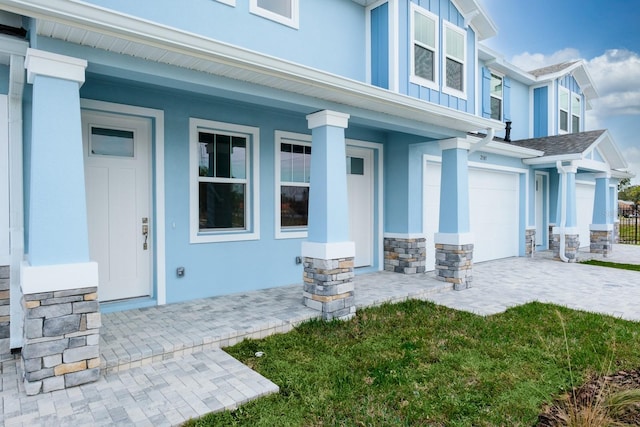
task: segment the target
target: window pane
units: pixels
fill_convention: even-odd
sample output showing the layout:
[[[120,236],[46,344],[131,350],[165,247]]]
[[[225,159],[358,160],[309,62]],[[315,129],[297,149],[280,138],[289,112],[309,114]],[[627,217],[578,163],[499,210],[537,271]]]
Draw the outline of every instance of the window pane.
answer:
[[[569,109],[569,95],[568,91],[560,90],[559,95],[559,106],[560,108],[568,111]]]
[[[103,155],[134,158],[134,133],[130,131],[117,130],[102,128],[91,128],[91,154],[98,155]]]
[[[199,135],[199,176],[213,177],[214,172],[214,139],[215,139],[213,134],[204,133],[200,132]]]
[[[432,81],[434,81],[434,58],[433,51],[429,50],[417,45],[414,45],[414,66],[415,70],[414,71],[416,76]]]
[[[348,161],[347,162],[348,168],[347,173],[353,175],[364,175],[364,160],[363,158],[353,157],[348,157]]]
[[[576,133],[580,131],[580,118],[581,117],[573,115],[575,116],[572,116],[572,133]]]
[[[578,96],[573,95],[572,100],[572,114],[578,116],[582,115],[581,114],[581,98]]]
[[[215,135],[215,177],[230,178],[231,176],[231,164],[230,160],[231,154],[231,137],[227,135]]]
[[[502,112],[502,103],[501,99],[491,97],[491,118],[497,120],[502,120],[501,114]]]
[[[490,95],[495,97],[502,98],[503,96],[503,87],[502,85],[503,81],[501,77],[492,74],[491,76],[490,89]]]
[[[458,90],[463,91],[463,64],[460,63],[449,58],[447,58],[446,67],[446,83],[448,87]]]
[[[455,58],[460,61],[464,61],[464,39],[463,35],[457,32],[450,28],[446,28],[446,54]]]
[[[292,18],[292,0],[257,0],[258,7],[268,10],[279,15],[283,16],[287,18]]]
[[[287,143],[282,143],[281,146],[280,158],[281,170],[281,181],[288,182],[309,182],[310,174],[310,167],[311,147],[303,145]]]
[[[231,167],[231,177],[239,179],[246,179],[246,139],[242,137],[233,137],[232,140]]]
[[[309,191],[309,187],[283,186],[281,188],[281,227],[308,226],[308,213]]]
[[[433,48],[435,47],[435,22],[431,19],[424,15],[416,11],[414,14],[414,39],[419,42]]]
[[[568,131],[568,113],[565,111],[560,111],[560,130],[567,131]]]
[[[245,184],[217,183],[209,183],[199,182],[199,216],[200,230],[228,228],[245,228]]]

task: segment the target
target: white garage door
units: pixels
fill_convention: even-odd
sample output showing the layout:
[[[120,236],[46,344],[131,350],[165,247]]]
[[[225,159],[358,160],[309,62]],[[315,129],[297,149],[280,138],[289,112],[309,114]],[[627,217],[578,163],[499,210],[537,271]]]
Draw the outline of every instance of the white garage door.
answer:
[[[590,247],[590,231],[589,227],[592,222],[593,216],[593,211],[595,192],[595,185],[586,183],[576,183],[576,202],[577,224],[579,232],[580,247]]]
[[[469,168],[470,227],[475,239],[474,250],[474,262],[478,262],[514,256],[518,255],[519,231],[519,174],[483,169]],[[435,262],[434,249],[434,233],[438,232],[439,214],[440,174],[441,168],[439,163],[428,162],[426,167],[424,223],[427,242],[427,270],[433,270]]]

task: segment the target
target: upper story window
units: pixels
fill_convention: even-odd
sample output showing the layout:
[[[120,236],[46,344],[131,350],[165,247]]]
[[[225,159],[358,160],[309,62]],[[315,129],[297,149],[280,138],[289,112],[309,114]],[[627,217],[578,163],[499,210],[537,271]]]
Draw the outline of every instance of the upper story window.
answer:
[[[444,26],[445,27],[444,36],[445,61],[444,66],[446,79],[443,86],[443,91],[452,95],[465,98],[465,79],[466,35],[465,31],[445,21]]]
[[[192,243],[243,240],[259,239],[258,205],[256,201],[258,173],[258,129],[250,127],[190,118],[190,178],[190,226]]]
[[[559,90],[558,105],[559,103],[559,132],[569,132],[569,110],[570,94],[568,90],[564,87],[560,87]]]
[[[438,17],[426,10],[412,3],[411,6],[411,24],[413,37],[411,55],[411,61],[412,67],[411,78],[412,82],[437,90],[438,74]]]
[[[503,77],[493,73],[491,73],[490,90],[490,99],[491,117],[492,119],[502,121],[503,115]]]
[[[581,107],[581,97],[576,94],[572,94],[571,101],[571,106],[572,128],[572,132],[575,133],[580,132],[580,121],[582,108]]]
[[[275,165],[276,171],[276,238],[299,238],[307,236],[311,156],[311,136],[280,131],[276,131],[275,137],[276,149],[276,161]]]
[[[291,27],[298,29],[299,27],[299,0],[250,0],[250,12]]]

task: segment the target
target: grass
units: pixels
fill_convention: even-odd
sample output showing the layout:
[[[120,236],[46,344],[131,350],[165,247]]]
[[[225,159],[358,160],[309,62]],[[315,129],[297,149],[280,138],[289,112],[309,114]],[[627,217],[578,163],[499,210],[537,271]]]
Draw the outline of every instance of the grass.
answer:
[[[212,414],[189,422],[187,426],[249,425],[254,426],[324,426],[407,425],[460,426],[533,425],[544,403],[548,403],[604,367],[606,361],[614,361],[610,369],[631,369],[640,366],[640,323],[537,303],[512,308],[504,313],[486,318],[420,301],[409,301],[404,303],[360,310],[355,318],[347,322],[311,321],[286,334],[273,336],[262,340],[248,340],[225,350],[280,386],[280,393],[244,405],[235,411]],[[571,355],[571,376],[568,368],[567,347]],[[557,312],[563,317],[566,339]],[[254,355],[257,351],[265,352],[261,358]]]
[[[640,265],[635,264],[631,264],[617,263],[605,261],[597,260],[586,260],[579,263],[586,264],[596,266],[600,266],[627,270],[636,271],[640,271]]]

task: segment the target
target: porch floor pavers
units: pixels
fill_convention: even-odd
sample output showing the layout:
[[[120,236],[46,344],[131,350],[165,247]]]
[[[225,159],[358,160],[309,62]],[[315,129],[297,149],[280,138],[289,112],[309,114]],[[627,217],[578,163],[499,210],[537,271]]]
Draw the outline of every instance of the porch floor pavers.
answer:
[[[8,426],[63,425],[176,425],[209,412],[232,408],[261,396],[279,391],[278,386],[226,354],[221,348],[248,338],[260,338],[290,330],[301,322],[319,317],[319,313],[303,306],[300,285],[295,285],[102,315],[101,346],[103,374],[99,381],[74,388],[33,396],[26,396],[19,381],[19,362],[11,360],[2,363],[2,386],[0,390],[0,423]],[[553,261],[549,252],[535,254],[534,258],[515,258],[474,264],[473,288],[460,292],[453,292],[450,285],[435,280],[433,273],[409,276],[384,272],[356,276],[356,304],[359,308],[412,298],[428,300],[457,309],[488,315],[502,312],[508,307],[532,301],[551,302],[579,309],[609,314],[631,320],[640,321],[640,306],[636,303],[640,289],[640,272],[636,272]],[[640,264],[640,247],[616,245],[612,255],[605,260]],[[581,254],[583,258],[593,257],[603,259],[600,255]]]

